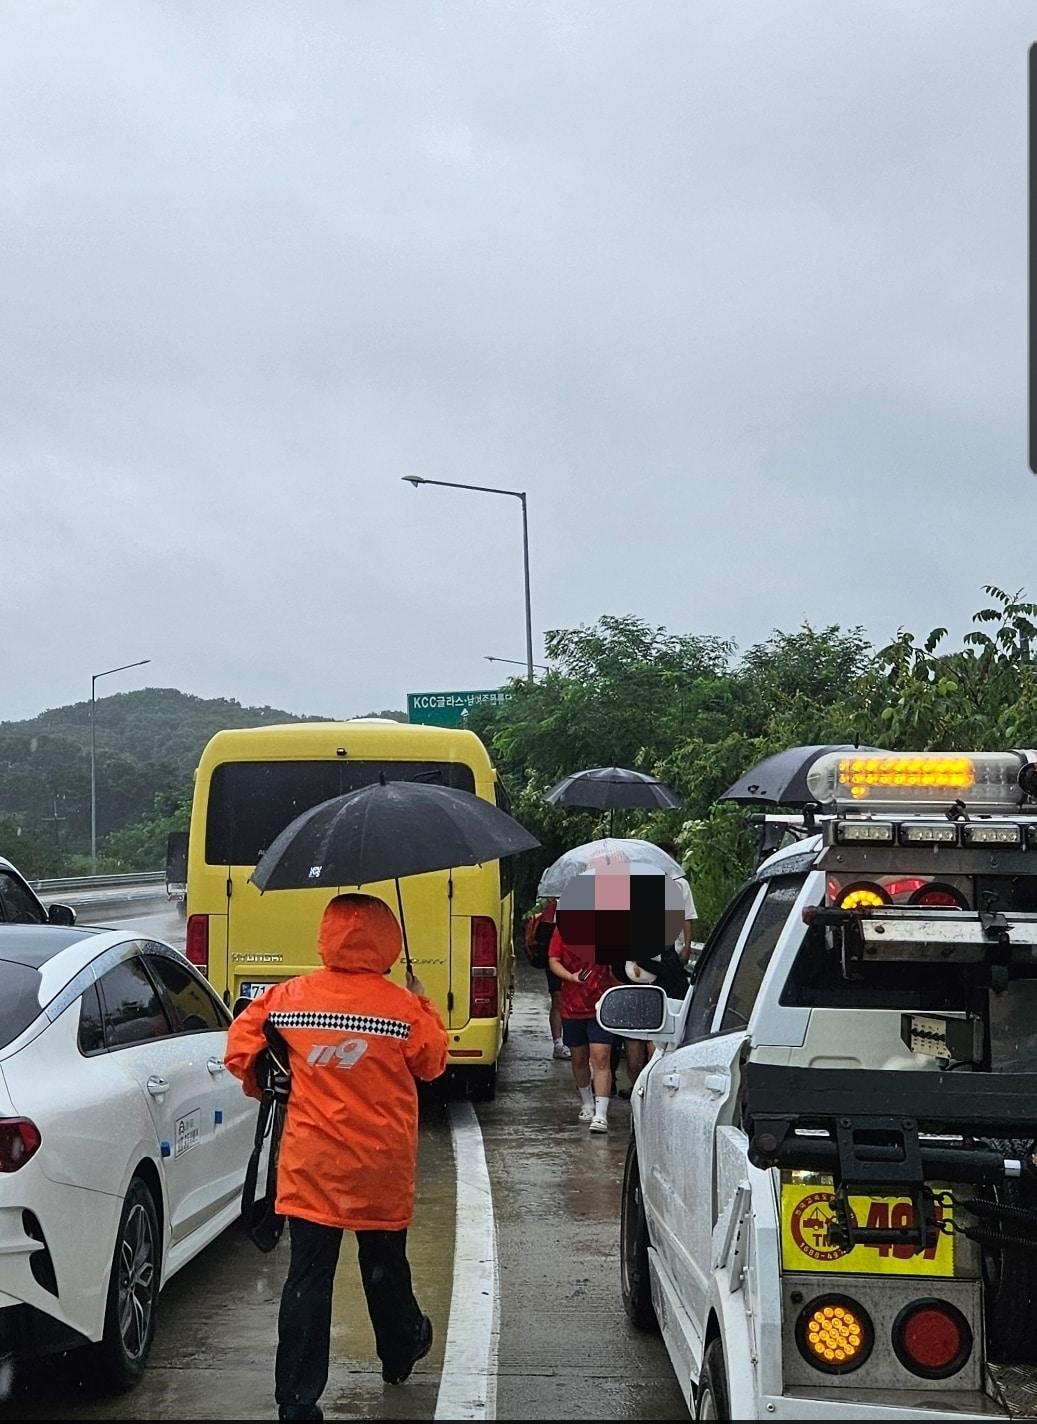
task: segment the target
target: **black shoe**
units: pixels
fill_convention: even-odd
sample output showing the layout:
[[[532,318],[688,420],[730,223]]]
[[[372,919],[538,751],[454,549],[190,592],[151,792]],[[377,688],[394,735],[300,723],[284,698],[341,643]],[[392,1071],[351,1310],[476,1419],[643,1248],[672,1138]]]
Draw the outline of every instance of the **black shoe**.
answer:
[[[310,1405],[279,1406],[279,1420],[323,1420],[324,1416],[322,1410],[318,1404]]]
[[[402,1368],[392,1368],[383,1364],[382,1377],[385,1383],[399,1385],[408,1379],[415,1365],[430,1352],[433,1341],[433,1329],[431,1320],[426,1316],[422,1316],[415,1352],[408,1363]]]

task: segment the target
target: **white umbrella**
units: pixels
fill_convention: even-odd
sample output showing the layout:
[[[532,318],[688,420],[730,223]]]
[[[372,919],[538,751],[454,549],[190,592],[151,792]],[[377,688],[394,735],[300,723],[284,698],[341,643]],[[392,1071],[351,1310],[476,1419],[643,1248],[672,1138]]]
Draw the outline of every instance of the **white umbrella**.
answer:
[[[587,871],[606,871],[611,867],[623,864],[635,865],[638,870],[657,870],[673,877],[683,877],[685,873],[682,866],[669,855],[651,842],[634,838],[604,838],[568,850],[545,871],[538,885],[538,897],[558,898],[570,880]]]

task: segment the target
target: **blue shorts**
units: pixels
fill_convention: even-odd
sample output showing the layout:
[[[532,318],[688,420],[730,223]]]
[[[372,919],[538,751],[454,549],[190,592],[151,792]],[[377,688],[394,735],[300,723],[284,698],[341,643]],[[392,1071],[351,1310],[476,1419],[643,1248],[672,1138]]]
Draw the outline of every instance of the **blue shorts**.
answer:
[[[588,1045],[592,1043],[613,1046],[616,1036],[600,1026],[595,1018],[584,1019],[562,1018],[562,1032],[564,1044],[571,1048]]]

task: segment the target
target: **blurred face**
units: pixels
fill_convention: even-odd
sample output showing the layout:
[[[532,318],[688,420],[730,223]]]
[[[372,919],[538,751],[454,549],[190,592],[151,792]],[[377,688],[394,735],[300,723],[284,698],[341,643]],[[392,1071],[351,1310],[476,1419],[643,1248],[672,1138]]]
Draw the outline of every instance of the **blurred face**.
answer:
[[[617,968],[627,961],[642,962],[654,958],[675,940],[684,927],[683,899],[675,882],[662,872],[639,871],[628,865],[616,865],[578,875],[569,884],[559,900],[557,918],[559,933],[574,955],[588,966],[597,963]]]

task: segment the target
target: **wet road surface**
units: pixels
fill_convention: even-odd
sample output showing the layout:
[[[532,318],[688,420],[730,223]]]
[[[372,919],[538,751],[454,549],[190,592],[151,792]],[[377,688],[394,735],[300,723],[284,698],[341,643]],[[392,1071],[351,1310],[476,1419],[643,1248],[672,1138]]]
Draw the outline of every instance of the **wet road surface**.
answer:
[[[443,1412],[456,1394],[456,1368],[468,1343],[461,1330],[451,1342],[452,1362],[444,1373],[444,1353],[454,1284],[456,1175],[449,1104],[435,1092],[423,1102],[416,1217],[407,1242],[417,1295],[436,1328],[434,1348],[402,1388],[382,1384],[350,1234],[345,1234],[335,1293],[330,1380],[321,1404],[327,1418],[680,1419],[688,1417],[660,1340],[629,1327],[619,1297],[619,1193],[629,1127],[629,1104],[614,1097],[607,1137],[593,1137],[575,1120],[579,1106],[568,1063],[551,1058],[543,975],[521,966],[510,1038],[502,1060],[497,1099],[476,1109],[488,1169],[497,1242],[499,1341],[472,1342],[489,1366],[488,1389],[471,1388],[471,1412]],[[274,1419],[273,1378],[277,1308],[288,1256],[287,1236],[272,1255],[262,1254],[234,1227],[174,1277],[162,1294],[151,1362],[141,1386],[125,1397],[98,1397],[79,1379],[73,1356],[34,1369],[4,1412],[5,1417],[31,1419]],[[107,909],[105,920],[183,945],[183,922],[176,908],[158,904]],[[485,1296],[492,1294],[492,1265],[477,1261]],[[470,1161],[460,1156],[466,1183],[476,1179]],[[472,1310],[473,1335],[482,1330],[479,1310]],[[100,922],[84,909],[82,921]]]

